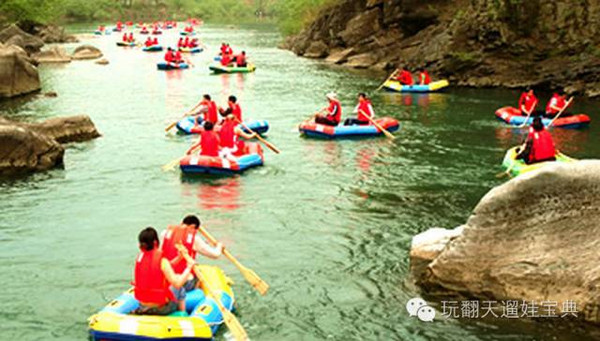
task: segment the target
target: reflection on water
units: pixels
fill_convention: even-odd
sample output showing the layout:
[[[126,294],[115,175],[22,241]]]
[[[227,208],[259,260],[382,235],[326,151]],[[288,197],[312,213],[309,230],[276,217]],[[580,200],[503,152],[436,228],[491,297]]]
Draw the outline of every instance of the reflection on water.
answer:
[[[197,199],[197,207],[201,210],[221,210],[226,211],[239,209],[240,205],[240,199],[241,181],[238,175],[233,177],[223,178],[212,181],[208,181],[196,178],[184,177],[182,183],[182,194],[185,196],[195,196]]]

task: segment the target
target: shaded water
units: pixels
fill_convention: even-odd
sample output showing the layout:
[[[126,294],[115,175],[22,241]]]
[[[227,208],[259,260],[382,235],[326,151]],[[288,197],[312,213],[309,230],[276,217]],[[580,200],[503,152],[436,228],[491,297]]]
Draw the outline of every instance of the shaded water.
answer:
[[[87,318],[126,288],[131,278],[138,231],[149,224],[160,229],[194,211],[208,227],[241,261],[261,275],[272,286],[269,295],[260,297],[248,287],[235,268],[225,261],[217,261],[235,281],[239,317],[253,340],[382,339],[409,340],[440,340],[549,339],[558,334],[560,340],[579,337],[544,325],[508,322],[501,326],[440,320],[428,325],[408,316],[404,305],[419,292],[408,281],[408,254],[412,236],[433,226],[454,227],[464,222],[482,195],[502,181],[496,178],[505,149],[519,143],[523,135],[495,120],[493,113],[497,107],[515,103],[517,91],[452,89],[446,93],[426,95],[375,94],[372,102],[379,116],[392,116],[402,121],[397,140],[316,141],[298,137],[297,124],[325,103],[324,94],[333,89],[339,93],[348,115],[359,91],[371,91],[379,85],[380,76],[328,66],[275,48],[281,37],[270,28],[247,27],[236,31],[212,25],[200,30],[208,51],[191,58],[196,67],[185,71],[157,72],[154,66],[163,54],[147,54],[138,49],[117,48],[114,43],[121,36],[87,37],[86,41],[101,48],[111,65],[101,66],[86,62],[40,67],[44,91],[57,91],[59,98],[30,98],[0,103],[1,114],[17,119],[36,120],[54,116],[87,113],[104,136],[94,141],[68,146],[64,168],[0,183],[0,282],[2,302],[0,340],[85,339]],[[271,125],[269,139],[284,151],[279,156],[265,150],[265,166],[231,179],[183,179],[177,172],[163,173],[159,167],[183,153],[192,141],[191,137],[165,136],[163,128],[195,104],[203,93],[211,93],[221,106],[229,94],[238,95],[246,118],[267,119]],[[207,67],[222,40],[245,49],[259,68],[255,74],[210,76]],[[598,156],[600,148],[595,125],[583,131],[553,130],[561,151],[578,158]],[[580,100],[574,108],[590,113],[594,121],[597,103]],[[173,42],[177,39],[173,31],[159,40]],[[228,336],[221,331],[218,340]]]

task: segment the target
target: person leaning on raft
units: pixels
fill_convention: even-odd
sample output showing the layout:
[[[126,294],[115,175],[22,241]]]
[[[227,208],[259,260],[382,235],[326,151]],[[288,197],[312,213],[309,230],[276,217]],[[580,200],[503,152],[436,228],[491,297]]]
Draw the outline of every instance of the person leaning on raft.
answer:
[[[522,151],[517,150],[518,154],[516,159],[522,159],[527,164],[531,164],[548,161],[556,161],[556,151],[551,134],[546,130],[542,122],[542,118],[538,116],[535,117],[531,126],[530,126],[528,135],[525,142],[525,146]]]
[[[180,225],[169,226],[166,230],[161,233],[162,243],[161,251],[166,259],[170,261],[174,272],[179,275],[185,271],[186,265],[182,252],[189,254],[191,258],[195,259],[197,253],[201,254],[209,258],[216,259],[221,256],[223,249],[223,245],[219,242],[214,248],[207,244],[202,238],[197,236],[198,229],[201,224],[199,218],[194,215],[189,215],[185,217]],[[178,303],[180,311],[185,311],[185,303],[186,293],[198,288],[198,280],[192,272],[188,277],[186,282],[178,289],[171,289]]]
[[[374,116],[374,111],[371,102],[367,97],[365,93],[358,93],[358,103],[353,112],[357,114],[357,118],[349,118],[345,120],[344,125],[369,125],[370,121],[368,117],[373,118]]]
[[[189,148],[186,154],[189,155],[191,154],[193,150],[199,147],[201,148],[200,155],[202,156],[219,157],[219,152],[220,140],[218,134],[213,130],[214,126],[211,122],[204,122],[204,130],[200,133],[199,140]]]
[[[341,105],[338,99],[336,94],[333,92],[329,92],[326,96],[329,102],[329,105],[320,111],[326,110],[328,114],[324,115],[317,114],[314,119],[315,123],[320,124],[332,126],[337,126],[340,122],[342,115],[342,110]]]
[[[176,311],[178,307],[174,293],[170,288],[179,289],[184,285],[190,275],[194,263],[187,263],[180,275],[175,272],[168,259],[164,257],[163,253],[159,248],[159,242],[158,235],[155,229],[150,226],[141,231],[138,237],[140,252],[136,259],[134,274],[134,297],[138,300],[140,304],[139,308],[134,311],[134,314],[143,315],[168,315]]]

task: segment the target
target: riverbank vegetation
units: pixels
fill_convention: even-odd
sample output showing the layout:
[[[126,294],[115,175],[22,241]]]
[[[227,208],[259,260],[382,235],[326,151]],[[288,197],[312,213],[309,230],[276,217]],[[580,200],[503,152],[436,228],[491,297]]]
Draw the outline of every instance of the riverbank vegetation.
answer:
[[[237,22],[270,21],[276,23],[283,33],[287,35],[299,32],[303,26],[311,22],[323,7],[335,2],[335,0],[222,0],[97,0],[93,1],[85,0],[5,0],[0,3],[0,24],[11,22],[32,22],[44,24],[56,24],[94,22],[98,22],[119,20],[148,21],[172,19],[177,20],[184,20],[190,17],[197,17],[208,21],[227,22]]]

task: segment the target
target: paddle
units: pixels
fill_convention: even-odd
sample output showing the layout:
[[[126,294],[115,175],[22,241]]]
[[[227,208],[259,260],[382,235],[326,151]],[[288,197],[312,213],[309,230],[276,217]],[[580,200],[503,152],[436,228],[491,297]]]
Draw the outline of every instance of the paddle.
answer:
[[[374,91],[379,91],[380,89],[384,87],[385,83],[387,83],[389,80],[395,76],[398,70],[399,69],[394,70],[390,76]]]
[[[223,255],[235,265],[242,274],[248,283],[254,287],[260,294],[264,296],[267,292],[270,286],[263,280],[251,269],[247,268],[243,265],[232,255],[225,248],[223,251]],[[205,227],[200,226],[199,229],[200,232],[213,246],[218,244],[217,240],[208,233],[204,228]]]
[[[388,131],[379,124],[368,115],[362,110],[360,110],[361,113],[368,118],[370,122],[374,125],[385,134],[385,136],[393,140],[394,138],[395,140],[395,136]]]
[[[566,103],[565,105],[559,112],[552,120],[548,125],[547,128],[549,128],[552,126],[556,119],[558,119],[560,115],[564,112],[571,103],[573,99],[573,97],[571,97]]]
[[[195,107],[188,111],[180,118],[176,121],[173,122],[166,127],[165,130],[167,132],[175,126],[179,121],[180,120],[191,114],[198,106],[197,104]]]
[[[264,144],[270,149],[274,152],[278,154],[280,153],[280,150],[272,144],[269,142],[263,139],[260,135],[256,133],[246,125],[242,122],[236,117],[235,119],[238,124],[240,124],[248,131],[252,134],[254,134],[258,140]]]
[[[202,288],[205,289],[208,295],[207,296],[211,297],[216,304],[223,317],[224,322],[234,337],[236,341],[248,341],[248,336],[245,330],[239,321],[228,309],[224,307],[214,290],[206,279],[202,272],[196,264],[193,269],[194,273],[198,279],[202,284]],[[190,257],[187,251],[181,253],[187,262],[195,262],[195,260]]]
[[[527,124],[530,117],[532,113],[537,105],[538,101],[536,100],[535,104],[533,105],[531,110],[527,113],[527,116],[523,123],[519,126],[518,127],[518,128],[522,128],[523,127]]]
[[[187,156],[188,155],[185,155],[183,156],[173,160],[166,164],[161,167],[162,170],[165,171],[170,171],[174,169],[181,161],[183,158]],[[195,147],[197,148],[192,149],[190,153],[190,154],[194,152],[195,150],[199,148],[200,147]]]
[[[516,152],[517,156],[516,154],[515,158],[507,170],[496,174],[496,178],[501,178],[507,175],[510,177],[512,175],[510,174],[516,163],[517,157],[518,155],[526,146],[527,141],[525,141],[521,146],[517,147]]]

